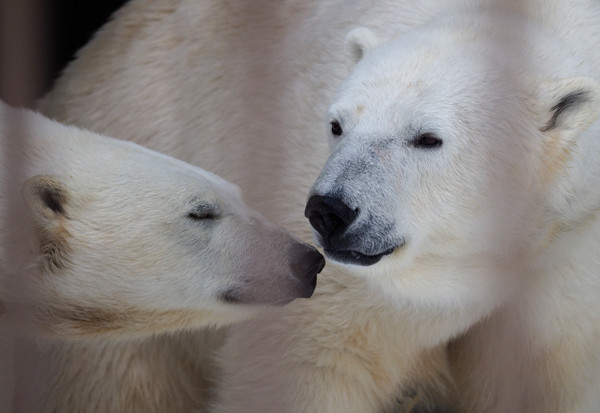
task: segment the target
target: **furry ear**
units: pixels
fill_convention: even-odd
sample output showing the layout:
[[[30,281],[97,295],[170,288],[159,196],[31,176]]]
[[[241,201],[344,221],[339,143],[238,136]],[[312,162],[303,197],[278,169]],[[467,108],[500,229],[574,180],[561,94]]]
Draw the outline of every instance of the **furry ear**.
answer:
[[[535,114],[539,130],[544,134],[543,159],[545,167],[542,177],[552,183],[549,202],[560,217],[561,222],[576,222],[596,207],[598,199],[589,188],[584,188],[581,183],[596,181],[597,169],[584,165],[589,161],[581,161],[586,158],[593,162],[590,150],[594,151],[591,139],[580,139],[581,135],[600,117],[600,83],[588,77],[574,77],[560,80],[546,81],[539,84],[535,98]],[[573,156],[572,149],[577,145],[579,149],[578,154],[580,161],[572,165],[568,171],[564,171],[567,161]]]
[[[69,236],[65,223],[68,217],[66,212],[70,198],[68,188],[57,177],[38,175],[27,180],[22,186],[22,195],[32,214],[36,227],[41,257],[40,263],[44,265],[48,272],[55,272],[68,265],[68,258],[70,251],[68,240]]]
[[[66,186],[55,177],[51,176],[37,175],[27,180],[23,185],[22,190],[22,194],[35,220],[42,228],[46,232],[51,234],[57,230],[59,226],[61,218],[66,217],[65,209],[68,203],[69,195]]]
[[[540,106],[542,121],[540,131],[547,133],[557,133],[567,140],[579,134],[593,123],[600,115],[600,84],[591,78],[583,77],[577,77],[560,80],[545,82],[539,87],[537,99]]]
[[[375,34],[370,30],[364,27],[358,27],[353,29],[346,35],[344,45],[344,50],[347,64],[349,68],[353,67],[356,64],[363,58],[364,54],[367,50],[377,46],[379,41]]]

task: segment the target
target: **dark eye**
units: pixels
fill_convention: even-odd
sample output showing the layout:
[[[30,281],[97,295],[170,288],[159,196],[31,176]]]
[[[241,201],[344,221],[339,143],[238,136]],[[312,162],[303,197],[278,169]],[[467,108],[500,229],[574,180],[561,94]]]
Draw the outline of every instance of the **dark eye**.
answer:
[[[440,147],[442,145],[443,141],[435,135],[431,133],[426,133],[419,136],[413,141],[413,145],[418,148],[428,149],[432,149]]]
[[[218,218],[218,208],[213,205],[201,204],[196,206],[193,210],[188,213],[188,218],[195,220],[205,220]]]
[[[335,136],[341,136],[343,132],[342,128],[339,122],[334,120],[335,121],[331,121],[331,133]]]

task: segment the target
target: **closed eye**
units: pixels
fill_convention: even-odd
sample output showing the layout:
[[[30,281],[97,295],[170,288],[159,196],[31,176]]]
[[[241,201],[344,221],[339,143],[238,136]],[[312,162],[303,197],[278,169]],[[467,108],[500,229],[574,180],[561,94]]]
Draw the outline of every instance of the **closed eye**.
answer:
[[[416,148],[425,149],[433,149],[441,147],[443,143],[442,139],[438,138],[437,136],[432,133],[425,133],[420,135],[412,141],[412,145]]]
[[[192,209],[188,214],[187,217],[193,220],[202,220],[215,219],[219,217],[219,210],[216,205],[206,204],[199,204]]]

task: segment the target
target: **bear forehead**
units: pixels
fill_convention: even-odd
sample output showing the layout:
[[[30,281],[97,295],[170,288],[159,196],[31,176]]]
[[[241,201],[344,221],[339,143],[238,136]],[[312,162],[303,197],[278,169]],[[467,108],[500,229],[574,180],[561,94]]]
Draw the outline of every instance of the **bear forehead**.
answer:
[[[339,90],[336,99],[330,109],[330,117],[345,118],[360,116],[364,119],[367,114],[374,114],[378,120],[384,113],[387,120],[395,121],[388,116],[393,112],[404,121],[411,117],[434,119],[451,114],[477,112],[489,109],[492,102],[505,103],[506,99],[516,95],[509,92],[519,84],[515,80],[508,77],[511,71],[505,69],[504,63],[498,63],[499,56],[490,59],[486,51],[481,51],[482,47],[472,47],[467,45],[449,50],[440,48],[432,52],[409,48],[402,46],[402,52],[390,53],[391,45],[375,50],[358,64]]]
[[[65,153],[59,167],[52,167],[53,171],[44,172],[67,176],[75,183],[87,184],[93,186],[115,186],[130,187],[131,191],[150,189],[170,192],[183,188],[187,190],[200,192],[209,191],[235,198],[240,196],[240,190],[238,186],[208,171],[133,143],[109,138],[100,137],[84,146],[84,150],[80,147],[76,153]]]
[[[401,85],[410,90],[434,89],[435,93],[442,94],[445,89],[441,89],[440,84],[449,89],[468,85],[472,87],[478,85],[481,78],[496,72],[498,68],[497,57],[490,57],[484,46],[472,44],[449,48],[444,45],[433,45],[425,44],[421,46],[406,47],[403,43],[398,44],[394,43],[390,45],[373,51],[373,53],[358,64],[349,79],[349,85],[378,90],[389,90],[389,86]]]

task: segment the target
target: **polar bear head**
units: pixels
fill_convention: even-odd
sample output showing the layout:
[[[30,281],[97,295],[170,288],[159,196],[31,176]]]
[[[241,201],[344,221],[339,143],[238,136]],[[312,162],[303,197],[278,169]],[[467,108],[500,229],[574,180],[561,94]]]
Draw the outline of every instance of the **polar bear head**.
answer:
[[[345,264],[347,269],[368,278],[398,299],[398,294],[412,302],[447,309],[449,305],[483,303],[488,309],[513,285],[504,274],[547,241],[557,214],[572,207],[585,214],[584,203],[563,208],[571,182],[563,181],[575,142],[599,115],[600,88],[597,82],[585,77],[556,78],[546,70],[540,77],[537,67],[548,62],[532,64],[513,49],[514,44],[489,30],[480,18],[473,23],[453,21],[417,29],[378,47],[376,35],[362,27],[347,35],[346,51],[353,69],[340,88],[327,114],[331,154],[310,193],[305,213],[315,230],[316,238],[332,261]],[[535,38],[529,38],[530,59],[537,59]],[[515,33],[500,33],[508,38]]]
[[[27,216],[8,248],[18,255],[17,244],[27,244],[26,267],[13,269],[22,300],[37,310],[38,324],[49,333],[61,336],[94,336],[106,334],[136,335],[237,321],[262,305],[282,305],[298,298],[311,296],[324,261],[316,249],[294,238],[245,205],[238,187],[211,173],[130,143],[96,135],[74,128],[68,128],[41,117],[25,117],[26,127],[30,129],[29,165],[23,174],[21,193],[25,208],[11,200],[15,214],[22,212]],[[50,135],[53,139],[39,139],[39,133]]]

